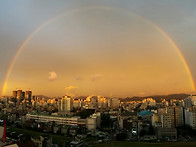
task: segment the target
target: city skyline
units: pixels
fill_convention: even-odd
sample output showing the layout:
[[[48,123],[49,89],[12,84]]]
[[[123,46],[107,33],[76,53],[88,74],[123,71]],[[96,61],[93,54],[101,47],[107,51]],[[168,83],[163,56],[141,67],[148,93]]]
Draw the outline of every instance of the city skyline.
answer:
[[[195,87],[196,72],[195,63],[195,41],[194,34],[196,25],[196,10],[194,6],[195,1],[159,1],[149,0],[148,2],[144,1],[124,1],[120,2],[116,1],[85,1],[84,3],[76,2],[67,2],[61,1],[57,3],[50,1],[48,5],[47,1],[37,2],[30,1],[16,4],[7,2],[0,6],[2,11],[0,18],[3,24],[0,28],[1,45],[0,54],[1,63],[0,86],[1,91],[0,95],[10,95],[14,89],[26,89],[30,88],[35,94],[42,94],[48,96],[61,96],[66,94],[74,96],[89,95],[97,95],[123,97],[132,96],[141,96],[178,93],[195,93]],[[33,6],[31,10],[29,4]]]

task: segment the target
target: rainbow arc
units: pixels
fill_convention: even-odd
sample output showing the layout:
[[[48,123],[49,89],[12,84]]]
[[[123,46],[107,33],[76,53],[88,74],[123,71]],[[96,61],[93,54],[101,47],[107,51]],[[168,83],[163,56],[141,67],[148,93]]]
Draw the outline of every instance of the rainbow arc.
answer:
[[[69,14],[78,12],[83,10],[92,9],[109,9],[121,11],[127,13],[128,15],[135,16],[143,20],[152,26],[164,36],[170,43],[175,49],[178,55],[182,61],[189,77],[191,86],[193,91],[195,92],[195,87],[194,80],[192,76],[191,71],[181,51],[180,50],[168,34],[162,29],[160,27],[149,20],[139,15],[138,15],[126,10],[118,8],[106,7],[101,6],[99,7],[93,7],[79,8],[71,10],[61,13],[58,15],[48,20],[35,29],[24,41],[18,49],[11,62],[8,69],[6,74],[1,92],[1,95],[3,95],[5,90],[6,90],[8,80],[14,66],[18,57],[30,40],[41,30],[51,23]]]

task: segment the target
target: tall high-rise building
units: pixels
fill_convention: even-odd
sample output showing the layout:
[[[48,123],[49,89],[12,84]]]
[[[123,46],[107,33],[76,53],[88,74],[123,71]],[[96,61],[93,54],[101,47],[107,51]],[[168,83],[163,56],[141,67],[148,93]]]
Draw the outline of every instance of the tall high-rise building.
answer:
[[[165,108],[159,108],[158,111],[159,119],[162,124],[162,128],[163,127],[169,128],[176,127],[184,125],[183,112],[183,107],[179,106],[169,106]]]
[[[73,110],[73,102],[72,98],[67,96],[63,96],[63,98],[59,99],[58,104],[58,111],[63,112],[67,112]]]
[[[184,121],[183,112],[183,107],[177,106],[179,107],[175,107],[174,111],[175,109],[175,116],[174,114],[175,120],[175,125],[176,127],[184,125]]]
[[[22,100],[26,99],[25,98],[25,92],[22,91]]]
[[[185,124],[191,127],[191,128],[196,130],[196,107],[191,107],[193,108],[189,108],[185,109]]]
[[[22,97],[22,90],[17,90],[17,99],[23,98]]]
[[[24,98],[24,94],[22,90],[17,90],[17,100],[21,102]]]
[[[184,99],[184,106],[185,108],[189,108],[192,107],[192,103],[191,96],[187,97],[189,98]]]
[[[97,109],[98,105],[98,97],[96,96],[92,96],[90,100],[91,102],[89,107],[92,109]]]
[[[98,108],[107,108],[108,104],[107,105],[108,102],[106,98],[101,96],[98,96]]]
[[[17,97],[17,91],[13,91],[13,93],[12,97],[15,98]]]
[[[24,92],[21,90],[16,90],[18,91],[13,91],[13,93],[12,97],[17,99],[17,101],[21,101],[20,102],[24,100],[25,96],[25,92]]]
[[[175,123],[174,125],[174,117],[170,114],[164,113],[166,114],[162,114],[161,117],[161,119],[162,127],[166,128],[170,128],[174,127]]]
[[[25,93],[25,97],[30,103],[31,101],[32,95],[32,91],[26,91]]]

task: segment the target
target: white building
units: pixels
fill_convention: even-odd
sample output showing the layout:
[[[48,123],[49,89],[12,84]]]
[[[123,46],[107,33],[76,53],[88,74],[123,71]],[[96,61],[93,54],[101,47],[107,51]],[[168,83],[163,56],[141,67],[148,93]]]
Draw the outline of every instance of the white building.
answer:
[[[72,98],[67,96],[63,96],[63,98],[61,99],[59,99],[58,104],[58,111],[61,112],[66,112],[74,110],[73,109],[73,102]]]
[[[101,115],[101,113],[95,113],[93,114],[89,117],[87,119],[87,129],[90,130],[96,130],[97,127],[100,127]]]
[[[196,96],[189,96],[188,98],[184,99],[184,107],[189,108],[196,105]]]
[[[185,124],[191,127],[192,129],[196,129],[196,111],[191,109],[185,109]]]
[[[32,119],[36,121],[37,122],[54,122],[58,124],[68,125],[72,126],[73,125],[86,125],[86,119],[82,119],[78,116],[72,117],[65,117],[55,116],[49,115],[33,114],[26,114],[26,119],[28,120]]]
[[[156,123],[159,122],[158,115],[154,113],[153,114],[151,118],[152,120],[151,119],[152,125],[152,126],[156,126]]]

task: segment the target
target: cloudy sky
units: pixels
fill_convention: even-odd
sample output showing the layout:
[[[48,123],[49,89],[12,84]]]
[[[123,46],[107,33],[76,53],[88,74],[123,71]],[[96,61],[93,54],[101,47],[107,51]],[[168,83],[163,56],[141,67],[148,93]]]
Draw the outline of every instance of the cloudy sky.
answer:
[[[26,90],[31,89],[34,94],[41,94],[49,96],[61,96],[67,94],[75,96],[92,94],[97,95],[122,97],[138,95],[136,96],[176,93],[190,93],[194,91],[194,79],[196,79],[196,43],[196,0],[98,0],[60,0],[56,1],[52,0],[0,0],[0,87],[2,95],[12,95],[12,91],[18,89]],[[183,58],[186,60],[193,78],[188,71]],[[183,56],[181,56],[176,47],[178,47]]]

